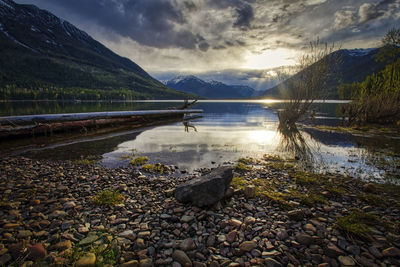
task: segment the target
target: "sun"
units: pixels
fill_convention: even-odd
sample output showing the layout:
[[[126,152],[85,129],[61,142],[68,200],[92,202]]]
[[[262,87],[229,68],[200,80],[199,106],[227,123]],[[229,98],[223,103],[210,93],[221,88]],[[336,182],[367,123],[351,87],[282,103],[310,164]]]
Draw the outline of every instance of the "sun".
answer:
[[[245,58],[244,65],[243,63],[242,68],[249,69],[266,69],[278,67],[283,66],[293,65],[296,63],[296,59],[298,55],[296,51],[284,48],[279,48],[271,50],[266,50],[259,54],[249,53]]]

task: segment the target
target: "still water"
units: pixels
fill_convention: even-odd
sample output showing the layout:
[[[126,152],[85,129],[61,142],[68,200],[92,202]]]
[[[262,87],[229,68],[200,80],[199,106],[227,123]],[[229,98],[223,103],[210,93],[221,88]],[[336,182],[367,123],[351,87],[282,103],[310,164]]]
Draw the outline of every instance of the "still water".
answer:
[[[265,154],[279,155],[285,157],[297,157],[299,152],[290,149],[297,146],[305,149],[300,151],[306,163],[320,171],[338,172],[369,179],[391,179],[390,177],[398,177],[399,171],[400,142],[396,137],[354,135],[320,130],[312,127],[310,120],[303,121],[296,137],[289,140],[277,131],[278,125],[277,111],[283,107],[282,101],[201,101],[192,108],[205,110],[201,118],[143,129],[89,137],[83,136],[77,139],[64,140],[26,147],[20,150],[15,149],[14,153],[23,153],[27,156],[39,158],[74,159],[91,155],[101,156],[100,164],[113,168],[129,165],[129,157],[148,156],[151,163],[159,163],[178,166],[180,170],[192,171],[199,168],[215,166],[236,160],[241,157],[260,157]],[[2,115],[11,115],[78,112],[124,110],[163,109],[182,106],[182,102],[166,101],[143,101],[139,102],[102,102],[80,103],[36,102],[14,102],[0,103]],[[339,125],[341,121],[336,112],[340,103],[336,101],[327,101],[315,105],[316,115],[314,122],[317,125]]]

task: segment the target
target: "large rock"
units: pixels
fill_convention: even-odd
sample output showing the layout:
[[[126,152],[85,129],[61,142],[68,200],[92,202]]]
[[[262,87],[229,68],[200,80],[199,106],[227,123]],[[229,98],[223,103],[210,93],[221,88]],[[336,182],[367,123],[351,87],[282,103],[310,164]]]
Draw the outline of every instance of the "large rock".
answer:
[[[208,206],[214,204],[223,198],[228,187],[233,177],[233,171],[232,167],[219,167],[204,175],[198,178],[189,181],[185,183],[178,186],[175,191],[175,197],[178,201],[183,202],[189,202],[194,205],[200,207]]]

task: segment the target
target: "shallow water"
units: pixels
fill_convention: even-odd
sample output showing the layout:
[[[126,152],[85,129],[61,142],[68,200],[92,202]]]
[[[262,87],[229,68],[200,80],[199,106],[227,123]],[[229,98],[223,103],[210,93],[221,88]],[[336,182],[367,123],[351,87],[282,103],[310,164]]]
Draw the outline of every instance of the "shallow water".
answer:
[[[192,170],[205,167],[210,167],[234,161],[241,157],[260,157],[265,154],[276,154],[290,157],[297,156],[298,152],[285,150],[288,141],[277,130],[278,124],[277,111],[283,107],[282,102],[268,101],[201,101],[192,108],[205,110],[202,118],[144,129],[116,133],[85,139],[59,140],[43,146],[28,149],[26,155],[41,158],[71,159],[93,155],[103,156],[100,163],[109,167],[117,167],[129,164],[128,156],[132,157],[144,155],[149,157],[151,163],[160,163],[177,166],[182,170]],[[355,136],[347,133],[332,133],[313,129],[305,120],[296,139],[304,140],[301,144],[309,155],[302,155],[307,164],[321,171],[339,172],[368,179],[388,179],[386,173],[398,177],[400,165],[399,166],[400,145],[397,139],[382,137]],[[80,112],[114,110],[158,109],[180,106],[182,102],[164,101],[142,101],[140,102],[117,102],[69,103],[45,102],[41,106],[36,103],[2,103],[3,107],[9,109],[7,114],[3,111],[3,115],[46,113]],[[317,104],[315,123],[319,125],[337,125],[341,123],[341,119],[337,117],[336,112],[339,103],[335,100]],[[292,139],[290,142],[299,142]]]

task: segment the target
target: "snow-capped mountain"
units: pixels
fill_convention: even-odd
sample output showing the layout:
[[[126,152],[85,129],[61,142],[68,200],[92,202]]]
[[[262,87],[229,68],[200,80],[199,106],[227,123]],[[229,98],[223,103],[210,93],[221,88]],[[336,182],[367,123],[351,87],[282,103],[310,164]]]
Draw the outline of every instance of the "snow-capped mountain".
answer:
[[[187,76],[179,76],[172,79],[166,82],[167,86],[180,91],[191,93],[208,98],[246,98],[250,97],[255,96],[256,92],[253,88],[247,86],[239,85],[228,85],[218,81],[213,80],[209,81],[205,81],[193,75]]]
[[[113,52],[87,34],[70,23],[57,17],[48,11],[40,9],[33,5],[18,4],[11,0],[0,0],[0,86],[12,85],[12,86],[28,88],[53,86],[65,88],[112,89],[126,89],[134,91],[139,97],[158,97],[185,98],[184,94],[173,91],[152,77],[133,61],[122,57]]]

